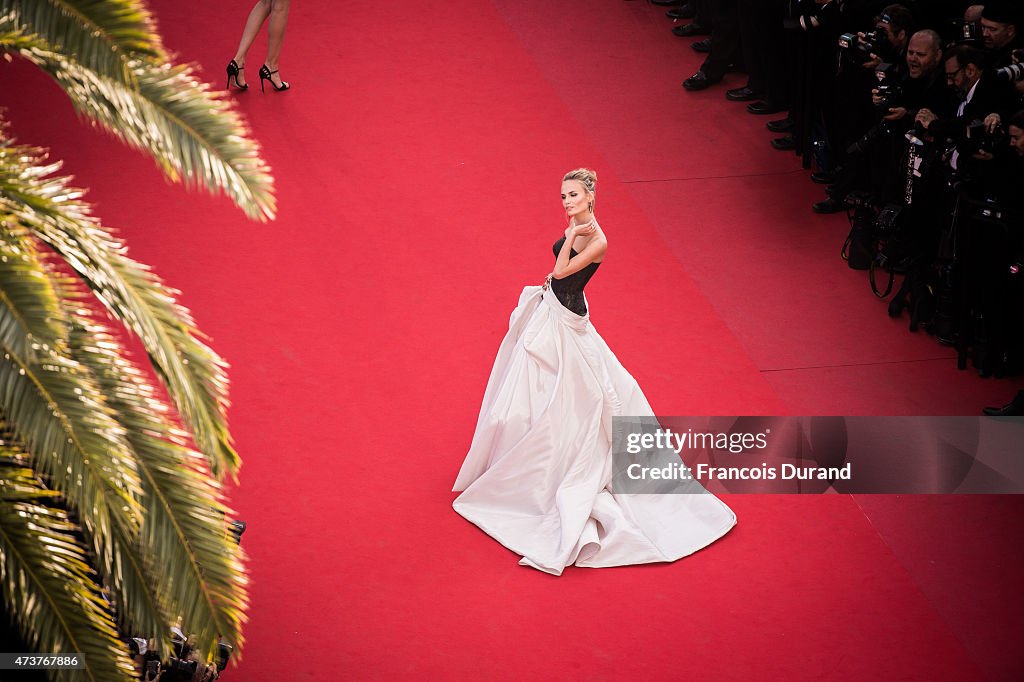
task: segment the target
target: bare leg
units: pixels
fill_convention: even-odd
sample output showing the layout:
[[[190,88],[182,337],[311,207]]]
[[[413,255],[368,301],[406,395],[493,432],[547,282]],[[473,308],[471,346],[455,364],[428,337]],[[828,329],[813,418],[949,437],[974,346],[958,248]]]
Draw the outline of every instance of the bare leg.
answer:
[[[240,68],[245,66],[245,61],[247,53],[254,41],[264,22],[271,13],[271,0],[257,0],[247,19],[240,43],[234,59]],[[240,73],[238,79],[241,86],[247,82],[244,77],[244,73]]]
[[[271,0],[271,7],[268,25],[268,50],[265,62],[271,71],[277,71],[287,23],[290,0]],[[280,88],[283,83],[278,73],[273,73],[272,78],[273,82]]]

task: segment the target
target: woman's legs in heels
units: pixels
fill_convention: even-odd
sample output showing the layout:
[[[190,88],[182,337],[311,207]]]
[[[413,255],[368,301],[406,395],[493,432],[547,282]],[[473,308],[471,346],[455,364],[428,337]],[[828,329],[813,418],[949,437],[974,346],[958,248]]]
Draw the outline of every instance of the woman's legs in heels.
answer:
[[[284,38],[290,4],[290,0],[271,0],[270,15],[268,26],[268,50],[265,63],[272,72],[271,79],[275,86],[279,88],[284,84],[277,71]]]
[[[240,43],[234,59],[240,69],[245,66],[245,61],[247,53],[253,43],[263,24],[271,13],[272,0],[257,0],[247,19]],[[243,71],[238,76],[238,85],[243,86],[247,83]]]

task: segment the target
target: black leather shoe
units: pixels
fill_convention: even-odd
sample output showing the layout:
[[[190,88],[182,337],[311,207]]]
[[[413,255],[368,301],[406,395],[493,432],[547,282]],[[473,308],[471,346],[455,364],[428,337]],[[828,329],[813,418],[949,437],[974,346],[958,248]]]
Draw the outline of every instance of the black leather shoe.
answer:
[[[747,106],[747,111],[752,114],[759,115],[768,115],[778,113],[784,109],[767,100],[761,100],[759,101],[753,102]]]
[[[834,174],[823,172],[816,172],[811,174],[810,179],[816,184],[830,185],[835,181]]]
[[[795,142],[792,136],[787,135],[772,140],[771,143],[772,147],[778,150],[785,151],[795,150]]]
[[[729,101],[745,102],[752,101],[759,98],[759,94],[748,87],[742,87],[731,89],[726,91],[725,96]]]
[[[706,38],[706,39],[692,43],[691,46],[694,51],[701,53],[710,53],[711,49],[711,38]]]
[[[792,120],[787,116],[786,118],[769,121],[766,125],[766,127],[769,131],[777,133],[785,133],[791,131],[793,126]]]
[[[1000,407],[987,407],[983,408],[983,413],[988,416],[1020,416],[1024,415],[1024,408],[1012,402]]]
[[[689,23],[675,26],[671,29],[673,34],[680,37],[689,37],[701,35],[708,35],[710,30],[696,23]]]
[[[717,82],[709,79],[703,71],[699,71],[684,81],[682,85],[687,91],[696,91],[705,89]]]
[[[830,214],[845,211],[845,205],[831,198],[828,198],[812,205],[812,209],[815,213],[822,214]]]
[[[678,7],[668,11],[666,14],[669,18],[676,19],[690,19],[695,16],[696,12],[695,2],[686,2]]]

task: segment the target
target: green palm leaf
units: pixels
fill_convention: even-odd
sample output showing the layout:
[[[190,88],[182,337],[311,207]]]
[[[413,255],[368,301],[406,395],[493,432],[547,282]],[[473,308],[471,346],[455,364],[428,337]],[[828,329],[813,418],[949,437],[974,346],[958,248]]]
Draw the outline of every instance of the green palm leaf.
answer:
[[[0,414],[13,434],[35,455],[37,469],[49,477],[55,487],[73,506],[90,510],[85,528],[101,541],[99,547],[109,547],[113,522],[133,532],[139,527],[141,510],[137,499],[142,490],[123,428],[113,417],[89,370],[67,355],[67,333],[61,333],[67,324],[51,280],[52,270],[40,259],[27,235],[9,226],[0,243],[0,334]],[[0,205],[0,222],[10,223]],[[101,557],[110,563],[110,555]]]
[[[68,187],[67,178],[53,177],[54,165],[44,166],[38,150],[4,144],[0,129],[0,209],[5,209],[64,258],[89,285],[109,311],[140,338],[185,422],[193,430],[197,446],[207,456],[212,471],[219,477],[236,471],[240,463],[231,443],[226,421],[227,383],[224,364],[217,354],[196,338],[198,332],[187,310],[176,303],[158,277],[125,255],[123,245],[93,220],[87,205],[77,199],[82,192]]]
[[[58,494],[43,487],[30,469],[18,464],[29,459],[6,439],[0,442],[0,587],[4,601],[28,644],[37,652],[83,653],[86,668],[82,670],[55,670],[50,673],[52,680],[131,680],[134,676],[134,665],[127,655],[107,606],[92,575],[86,550],[74,535],[76,529],[64,511],[48,505]]]
[[[18,53],[52,75],[69,96],[76,111],[132,146],[151,155],[170,179],[184,182],[186,186],[204,188],[211,192],[223,191],[253,219],[271,219],[276,211],[270,171],[259,156],[259,148],[229,99],[195,78],[189,66],[158,65],[148,60],[131,60],[130,67],[137,88],[99,74],[58,51],[47,41],[26,32],[12,20],[0,18],[0,47]]]
[[[73,58],[81,64],[107,77],[131,83],[132,77],[128,63],[131,58],[151,58],[165,60],[166,56],[151,15],[141,2],[134,0],[0,0],[0,15],[14,13],[29,30],[63,53]]]
[[[155,638],[166,651],[168,626],[177,622],[198,637],[198,647],[211,654],[220,635],[239,646],[248,600],[243,553],[228,532],[229,516],[219,479],[240,467],[226,423],[227,381],[224,362],[204,344],[189,313],[149,269],[127,257],[123,244],[93,218],[89,207],[39,150],[15,145],[0,118],[0,586],[0,599],[36,651],[80,651],[87,654],[86,679],[124,679],[132,673],[117,632]],[[152,157],[170,179],[213,192],[224,192],[251,217],[265,220],[274,217],[273,179],[231,101],[200,82],[189,67],[161,64],[167,59],[144,0],[0,0],[0,51],[20,55],[53,76],[82,116]],[[175,410],[168,406],[110,333],[96,321],[97,301],[141,340]],[[53,679],[82,679],[78,671],[53,673]]]
[[[157,586],[170,615],[166,622],[172,624],[180,617],[196,637],[199,649],[211,654],[221,634],[238,647],[242,644],[241,626],[248,601],[240,546],[231,540],[227,525],[231,512],[225,507],[219,487],[208,475],[203,457],[186,446],[186,434],[168,425],[165,416],[169,411],[137,367],[128,361],[122,347],[101,326],[76,313],[70,342],[75,356],[91,368],[112,407],[127,430],[128,440],[137,456],[144,492],[145,519],[141,533],[142,547],[161,547],[159,561],[129,576],[123,601],[129,612],[136,608],[141,614],[125,613],[137,633],[152,633],[145,619],[155,617],[155,605],[144,604],[146,584],[137,582],[148,574]]]
[[[98,558],[107,572],[113,571],[113,536],[116,526],[133,538],[141,525],[141,484],[123,428],[117,423],[89,369],[68,356],[66,336],[53,333],[67,323],[51,280],[52,268],[41,261],[28,236],[9,226],[0,243],[0,338],[0,417],[14,436],[33,454],[35,467],[65,498],[70,507],[86,511],[82,518],[85,530],[94,540]],[[10,223],[0,205],[0,222]]]

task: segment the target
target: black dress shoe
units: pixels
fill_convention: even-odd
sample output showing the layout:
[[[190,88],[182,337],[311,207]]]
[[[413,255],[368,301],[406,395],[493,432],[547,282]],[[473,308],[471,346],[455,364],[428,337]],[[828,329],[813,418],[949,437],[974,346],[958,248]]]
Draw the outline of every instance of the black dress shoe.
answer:
[[[1024,415],[1024,408],[1014,402],[1012,402],[1000,407],[987,407],[983,408],[983,414],[990,416],[1020,416]]]
[[[771,141],[772,147],[778,150],[785,151],[795,150],[795,139],[791,136],[787,135],[782,137],[776,138]]]
[[[786,118],[769,121],[766,125],[766,127],[769,131],[777,133],[785,133],[791,131],[793,126],[792,120],[787,116]]]
[[[712,47],[710,38],[707,38],[700,41],[695,42],[691,44],[692,49],[700,53],[710,53]]]
[[[835,180],[833,173],[822,172],[816,172],[811,174],[810,179],[816,184],[831,185]]]
[[[682,85],[687,91],[696,91],[705,89],[717,82],[709,79],[703,71],[699,71],[684,81]]]
[[[845,205],[831,198],[828,198],[812,205],[812,209],[815,213],[822,214],[830,214],[845,211]]]
[[[696,11],[695,2],[687,2],[676,8],[669,10],[666,14],[669,18],[676,19],[689,19],[695,17]]]
[[[753,102],[747,106],[747,111],[752,114],[759,115],[767,115],[779,113],[779,112],[784,110],[777,105],[767,100],[762,100]]]
[[[689,23],[675,26],[671,29],[673,34],[680,37],[689,37],[709,34],[709,30],[703,26],[696,23]]]
[[[745,102],[757,99],[760,95],[748,87],[741,87],[727,90],[725,94],[726,99],[739,102]]]

